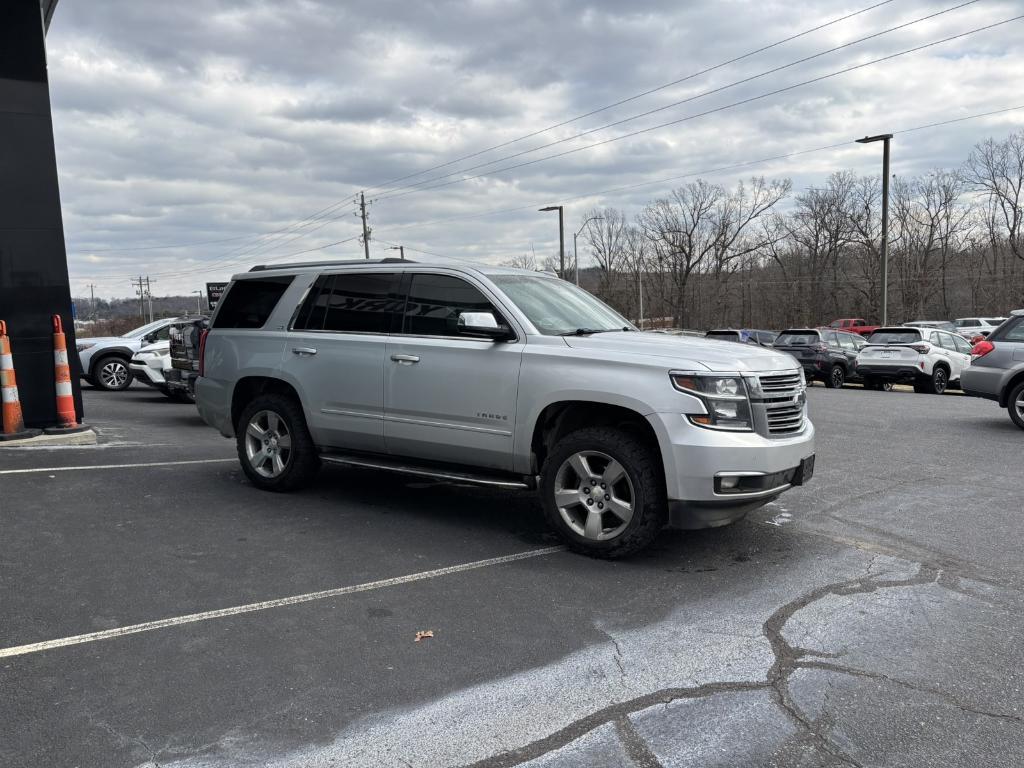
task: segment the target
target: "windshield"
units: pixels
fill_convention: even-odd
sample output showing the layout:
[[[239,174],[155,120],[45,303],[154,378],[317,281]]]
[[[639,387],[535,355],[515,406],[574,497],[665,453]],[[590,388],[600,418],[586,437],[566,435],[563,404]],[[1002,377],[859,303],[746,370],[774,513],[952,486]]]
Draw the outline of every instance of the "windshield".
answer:
[[[802,333],[796,332],[784,332],[775,340],[775,346],[810,346],[820,342],[820,338],[816,333],[806,332]]]
[[[909,344],[921,341],[921,331],[909,328],[905,330],[895,330],[879,331],[872,334],[868,339],[868,343],[880,345],[889,344]]]
[[[556,335],[573,333],[579,331],[594,332],[635,330],[631,323],[587,292],[567,282],[551,278],[522,275],[494,275],[490,278],[526,316],[539,332],[545,335]]]
[[[122,335],[122,337],[136,339],[140,338],[151,332],[160,328],[168,322],[166,319],[160,319],[134,329]]]

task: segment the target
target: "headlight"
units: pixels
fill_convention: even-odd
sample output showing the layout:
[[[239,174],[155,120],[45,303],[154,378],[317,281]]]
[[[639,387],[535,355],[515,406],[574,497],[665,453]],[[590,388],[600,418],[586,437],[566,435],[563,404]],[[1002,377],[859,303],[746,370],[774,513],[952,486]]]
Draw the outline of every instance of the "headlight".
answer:
[[[97,344],[94,342],[77,342],[76,347],[77,351],[81,352],[91,348]]]
[[[707,414],[687,415],[688,420],[695,425],[711,429],[731,431],[752,431],[752,422],[747,387],[744,379],[740,377],[697,374],[670,374],[674,388],[695,396],[702,400],[707,410]]]

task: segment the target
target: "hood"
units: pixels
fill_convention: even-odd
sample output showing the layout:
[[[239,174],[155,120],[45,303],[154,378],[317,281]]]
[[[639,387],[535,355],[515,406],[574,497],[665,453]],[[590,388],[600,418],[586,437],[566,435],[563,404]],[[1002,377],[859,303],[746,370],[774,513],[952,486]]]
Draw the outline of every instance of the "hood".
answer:
[[[169,350],[170,344],[169,340],[162,340],[143,346],[139,349],[139,353],[148,352],[165,353],[169,354]]]
[[[135,340],[117,336],[118,337],[109,336],[107,337],[76,337],[76,343],[102,344],[113,343],[129,343]]]
[[[663,358],[667,367],[696,369],[705,368],[712,371],[758,372],[799,368],[800,364],[790,355],[753,345],[683,336],[670,336],[637,332],[612,332],[585,336],[570,336],[564,337],[567,344],[574,349],[591,350],[598,354],[602,352]]]

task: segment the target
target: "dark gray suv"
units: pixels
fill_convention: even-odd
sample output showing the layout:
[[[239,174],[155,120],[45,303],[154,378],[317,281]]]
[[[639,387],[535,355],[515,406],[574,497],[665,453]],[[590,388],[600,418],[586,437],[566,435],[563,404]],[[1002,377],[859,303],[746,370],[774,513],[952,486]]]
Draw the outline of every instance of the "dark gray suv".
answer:
[[[1007,408],[1011,419],[1019,428],[1024,429],[1024,309],[1011,312],[1011,317],[990,334],[986,340],[978,342],[972,350],[972,365],[963,372],[961,382],[965,394],[997,401],[1001,407]]]

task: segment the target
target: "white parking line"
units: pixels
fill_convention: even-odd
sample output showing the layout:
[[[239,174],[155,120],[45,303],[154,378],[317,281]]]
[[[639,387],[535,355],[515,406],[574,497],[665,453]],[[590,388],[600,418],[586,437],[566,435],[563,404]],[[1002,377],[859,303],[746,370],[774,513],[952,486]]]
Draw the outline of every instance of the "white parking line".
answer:
[[[127,635],[271,609],[410,583],[486,567],[553,554],[564,550],[563,545],[537,549],[371,582],[255,603],[153,621],[91,633],[0,649],[0,658],[24,655],[74,645],[118,638]]]
[[[211,459],[189,460],[158,462],[135,463],[102,465],[87,465],[63,467],[29,468],[20,469],[0,470],[0,475],[70,471],[137,468],[190,465],[229,462],[236,462],[238,458],[213,458]]]

